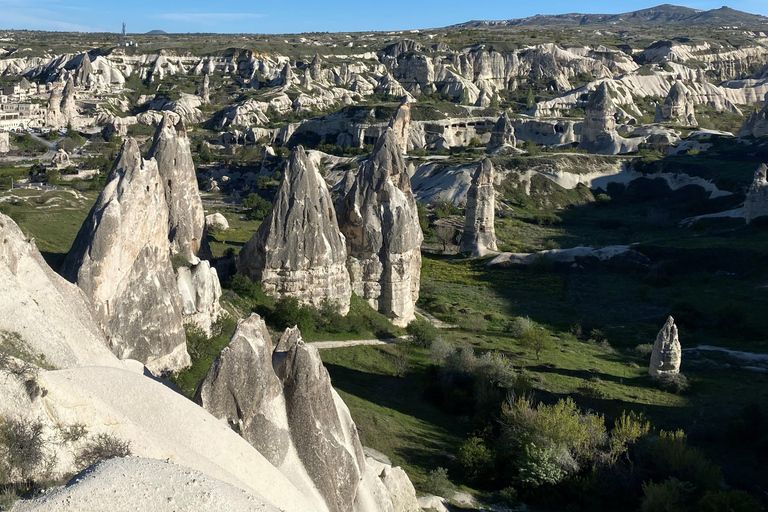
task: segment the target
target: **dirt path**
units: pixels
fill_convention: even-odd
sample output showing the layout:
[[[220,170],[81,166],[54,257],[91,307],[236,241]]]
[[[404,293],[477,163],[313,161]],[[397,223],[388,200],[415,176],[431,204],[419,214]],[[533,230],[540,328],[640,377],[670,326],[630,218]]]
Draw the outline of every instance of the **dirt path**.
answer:
[[[757,362],[763,362],[768,363],[768,354],[763,354],[733,350],[721,347],[706,345],[699,345],[699,346],[686,349],[683,351],[691,351],[695,350],[702,351],[709,351],[720,352],[732,357],[746,361]]]
[[[308,342],[308,344],[315,346],[318,350],[340,348],[345,348],[357,346],[376,345],[383,345],[392,344],[407,338],[404,336],[399,338],[383,339],[350,340],[342,341],[326,341]]]
[[[456,326],[442,321],[438,319],[426,311],[416,306],[416,312],[429,322],[435,327],[439,329],[448,329],[455,328]]]

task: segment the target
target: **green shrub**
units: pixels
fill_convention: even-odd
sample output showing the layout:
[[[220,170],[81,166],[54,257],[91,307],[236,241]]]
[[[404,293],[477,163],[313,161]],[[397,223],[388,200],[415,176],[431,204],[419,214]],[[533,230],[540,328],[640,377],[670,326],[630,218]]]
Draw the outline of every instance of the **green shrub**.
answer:
[[[530,318],[526,316],[527,317],[517,317],[508,322],[506,326],[505,325],[505,330],[513,336],[517,338],[523,337],[524,333],[535,328],[535,324]]]
[[[436,340],[440,337],[438,329],[432,325],[429,321],[422,319],[416,319],[408,324],[406,328],[406,332],[409,336],[412,343],[419,347],[428,347]]]
[[[250,220],[262,220],[270,213],[272,206],[271,202],[262,198],[258,193],[250,193],[244,197],[241,204],[242,208],[246,210],[246,214]]]
[[[100,433],[87,444],[79,455],[76,457],[75,464],[79,467],[84,469],[100,461],[106,460],[111,458],[124,457],[131,455],[130,442],[121,440],[113,435],[105,433]]]
[[[635,354],[639,357],[645,359],[650,359],[653,351],[653,344],[638,344],[634,349]]]
[[[722,480],[720,468],[707,459],[701,451],[687,445],[687,438],[682,429],[674,432],[661,431],[658,437],[650,440],[650,455],[656,470],[656,474],[673,477],[692,484],[698,489],[718,489]]]
[[[698,512],[759,512],[764,509],[756,499],[745,491],[728,489],[714,491],[707,491],[701,498],[698,503]]]
[[[25,420],[18,418],[0,418],[0,484],[5,485],[22,480],[28,480],[47,463],[44,451],[46,443],[43,433],[43,424],[38,420]]]
[[[438,496],[450,498],[453,493],[455,488],[448,478],[448,470],[442,467],[438,467],[428,473],[426,480],[423,486],[424,491]]]
[[[446,360],[456,349],[449,343],[445,342],[442,338],[438,337],[432,342],[430,346],[429,359],[431,363],[438,365],[444,364]]]
[[[462,467],[467,477],[472,481],[477,481],[484,480],[493,468],[494,456],[493,451],[486,447],[482,439],[475,437],[471,437],[463,443],[459,449],[457,460]]]
[[[677,374],[659,376],[654,379],[661,389],[678,394],[686,393],[690,388],[690,384],[688,378],[682,372]]]
[[[301,305],[297,298],[285,296],[277,300],[270,316],[271,323],[278,329],[282,330],[296,326],[300,329],[302,333],[312,333],[315,329],[315,324],[313,312],[309,307]]]
[[[522,346],[534,351],[536,356],[536,359],[539,360],[541,352],[547,349],[551,346],[551,337],[549,331],[540,327],[534,327],[536,328],[529,329],[523,332],[519,339]]]

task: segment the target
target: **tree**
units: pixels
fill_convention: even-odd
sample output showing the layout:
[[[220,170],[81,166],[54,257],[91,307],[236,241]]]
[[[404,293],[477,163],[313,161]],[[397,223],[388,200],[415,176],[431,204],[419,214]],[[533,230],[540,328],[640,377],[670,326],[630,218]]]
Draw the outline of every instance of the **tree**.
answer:
[[[546,329],[539,327],[534,327],[524,331],[520,339],[521,345],[534,351],[536,355],[536,359],[540,360],[540,353],[550,346],[550,337],[549,333]]]
[[[442,251],[445,253],[449,244],[453,242],[455,234],[455,231],[453,227],[444,224],[440,224],[435,229],[435,234],[439,242],[441,243],[443,247]]]
[[[52,186],[57,184],[59,180],[59,171],[55,168],[50,168],[45,171],[46,180],[46,184]]]
[[[534,106],[535,102],[535,96],[533,90],[529,87],[527,94],[526,100],[526,104],[527,108],[530,108]]]
[[[209,146],[204,142],[199,145],[198,155],[201,161],[207,163],[211,161],[211,152]]]
[[[269,213],[272,207],[272,203],[264,199],[258,194],[254,193],[249,193],[242,201],[241,206],[247,211],[247,215],[250,219],[263,220]]]

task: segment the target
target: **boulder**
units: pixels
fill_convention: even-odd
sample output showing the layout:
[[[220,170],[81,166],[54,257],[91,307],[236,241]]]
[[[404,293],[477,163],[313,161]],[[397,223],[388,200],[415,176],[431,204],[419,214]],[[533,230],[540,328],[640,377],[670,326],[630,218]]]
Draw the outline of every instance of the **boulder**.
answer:
[[[348,312],[351,292],[349,275],[346,268],[346,249],[345,240],[340,231],[330,193],[320,172],[301,146],[297,146],[293,151],[284,169],[279,188],[275,196],[272,209],[253,236],[241,251],[238,260],[238,272],[263,283],[265,292],[276,297],[287,296],[295,297],[302,303],[321,307],[327,303],[333,303],[343,315]]]
[[[659,333],[653,346],[649,371],[650,375],[655,378],[663,378],[679,374],[681,361],[682,351],[678,336],[678,330],[673,319],[670,315],[665,324]]]
[[[693,101],[691,97],[691,93],[682,81],[676,81],[670,90],[662,106],[657,106],[654,122],[658,123],[665,122],[669,122],[688,127],[697,127],[698,123],[695,117]]]
[[[214,227],[218,229],[225,230],[229,229],[229,225],[227,219],[219,212],[205,216],[205,220],[206,226],[210,227]]]
[[[423,239],[415,200],[412,193],[409,176],[393,130],[388,128],[378,140],[373,152],[357,175],[351,189],[340,204],[339,219],[342,234],[346,237],[348,258],[347,262],[353,291],[368,301],[372,307],[388,317],[395,325],[404,326],[414,319],[414,306],[419,294],[421,259],[420,246]]]
[[[53,271],[45,261],[36,247],[33,239],[28,239],[10,217],[0,214],[0,238],[3,242],[0,246],[0,333],[11,333],[26,351],[36,356],[43,356],[48,363],[60,368],[90,365],[99,366],[123,366],[107,348],[107,341],[97,322],[93,319],[89,302],[82,290],[67,281]]]
[[[761,164],[756,172],[752,183],[747,193],[744,205],[744,216],[748,224],[756,218],[768,215],[768,179],[767,181],[768,167],[766,164]]]
[[[172,254],[178,254],[191,263],[196,264],[199,260],[198,256],[204,258],[210,258],[210,250],[208,246],[205,228],[205,215],[198,189],[197,178],[189,142],[183,121],[176,121],[164,112],[162,120],[156,130],[149,155],[156,161],[168,208],[168,228],[170,245]]]
[[[79,232],[61,270],[63,276],[80,287],[92,303],[97,320],[108,335],[109,345],[119,358],[139,359],[154,372],[175,371],[189,365],[182,316],[182,307],[170,259],[169,238],[169,209],[165,199],[164,188],[155,160],[142,160],[137,141],[130,138],[125,141],[104,187]]]
[[[485,158],[477,167],[473,177],[471,185],[467,194],[467,199],[464,228],[460,244],[460,252],[469,253],[475,257],[480,257],[491,251],[498,251],[497,247],[494,223],[495,219],[495,199],[494,180],[495,176],[493,164],[489,158]]]

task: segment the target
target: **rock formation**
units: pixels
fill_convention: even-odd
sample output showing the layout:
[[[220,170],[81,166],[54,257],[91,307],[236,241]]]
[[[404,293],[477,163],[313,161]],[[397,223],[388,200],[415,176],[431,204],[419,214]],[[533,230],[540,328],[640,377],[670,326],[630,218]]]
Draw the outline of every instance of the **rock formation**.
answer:
[[[62,98],[60,108],[61,113],[68,123],[74,125],[73,120],[78,116],[78,112],[75,100],[75,86],[72,77],[70,77],[66,84],[62,93]]]
[[[670,122],[688,127],[697,127],[698,123],[695,117],[693,100],[691,98],[691,94],[687,87],[680,81],[676,81],[670,90],[662,106],[657,105],[654,123]]]
[[[142,361],[154,372],[175,371],[189,364],[182,318],[182,307],[171,262],[168,237],[169,215],[162,182],[154,159],[143,160],[136,140],[129,138],[124,143],[119,156],[110,173],[106,184],[80,230],[61,270],[63,276],[80,287],[91,301],[97,319],[108,335],[110,348],[122,359],[130,358]]]
[[[289,478],[297,488],[318,494],[331,512],[352,511],[358,512],[395,510],[389,487],[396,493],[398,504],[411,503],[415,496],[408,480],[398,473],[399,468],[369,466],[366,461],[356,428],[346,407],[331,385],[329,376],[320,359],[317,349],[303,342],[298,328],[287,329],[274,349],[264,321],[254,314],[240,321],[230,343],[214,362],[199,390],[197,401],[215,416],[225,421],[278,468],[293,468]],[[410,510],[402,505],[399,510]]]
[[[69,167],[71,163],[69,156],[66,151],[60,148],[53,157],[51,161],[51,165],[57,169],[63,169]]]
[[[290,62],[286,62],[283,68],[280,73],[277,84],[279,86],[284,86],[282,87],[288,86],[292,84],[294,79],[294,75],[290,65]]]
[[[493,164],[489,158],[485,158],[478,166],[473,178],[467,197],[465,223],[460,245],[460,252],[469,253],[475,257],[481,257],[489,251],[498,251],[497,247],[494,223],[495,219],[495,200],[494,179],[495,175]]]
[[[678,336],[678,330],[671,315],[659,333],[653,346],[649,370],[650,375],[655,378],[662,378],[672,376],[679,374],[681,361],[682,351]]]
[[[755,174],[754,179],[747,193],[744,205],[744,216],[748,224],[758,217],[768,216],[768,181],[767,177],[768,171],[768,166],[765,164],[761,164]]]
[[[0,154],[6,153],[10,151],[10,141],[8,132],[0,132]]]
[[[505,112],[494,125],[490,140],[487,145],[487,151],[490,153],[495,153],[504,148],[514,148],[517,143],[514,127],[507,113]]]
[[[585,118],[581,127],[581,141],[578,148],[584,149],[591,153],[604,154],[617,154],[629,151],[632,146],[631,141],[626,140],[619,136],[616,130],[616,121],[615,116],[616,108],[610,95],[607,82],[602,82],[590,98],[585,108]]]
[[[175,123],[168,114],[164,114],[161,122],[156,131],[152,147],[149,154],[156,162],[165,193],[165,198],[169,208],[168,219],[169,240],[172,253],[180,255],[194,265],[199,261],[198,256],[205,258],[210,256],[205,229],[205,216],[198,190],[197,179],[188,138],[182,120]]]
[[[94,71],[92,65],[90,58],[87,52],[82,55],[82,58],[78,66],[75,71],[74,78],[74,85],[82,87],[91,87],[93,80]]]
[[[10,217],[0,214],[0,272],[0,333],[16,333],[28,351],[36,355],[43,355],[48,363],[60,368],[68,368],[85,365],[104,366],[118,366],[118,362],[107,347],[107,342],[101,329],[91,316],[91,307],[85,294],[76,286],[68,282],[51,269],[36,248],[34,239],[28,239]]]
[[[210,228],[214,227],[218,229],[225,230],[229,229],[229,225],[227,219],[222,214],[217,212],[213,214],[205,216],[206,227]]]
[[[742,125],[739,132],[739,137],[746,137],[751,136],[756,138],[768,135],[768,93],[766,93],[764,104],[765,106],[759,111],[752,112]]]
[[[310,75],[311,79],[317,81],[322,80],[323,76],[322,75],[322,62],[319,54],[315,54],[315,55],[308,68],[310,71]]]
[[[200,92],[200,97],[203,105],[206,105],[210,103],[210,75],[206,73],[203,80],[202,86]]]
[[[393,117],[389,123],[389,128],[393,130],[398,144],[403,154],[407,153],[408,147],[408,141],[410,133],[411,110],[408,98],[406,97],[397,109]]]
[[[183,318],[184,324],[194,324],[209,336],[211,336],[213,324],[217,321],[221,313],[219,301],[222,293],[216,269],[211,267],[208,261],[203,260],[191,267],[181,266],[176,270],[176,279],[183,310]]]
[[[293,296],[303,303],[320,307],[327,301],[336,304],[343,315],[348,312],[351,292],[349,275],[346,268],[346,251],[345,240],[340,232],[332,200],[325,181],[314,163],[307,155],[302,146],[297,146],[293,151],[284,169],[282,179],[274,200],[272,209],[250,241],[245,246],[238,257],[238,271],[255,280],[262,281],[266,293],[275,296]]]
[[[357,175],[351,189],[340,204],[339,219],[342,234],[346,237],[348,257],[347,261],[353,292],[366,299],[376,309],[387,316],[396,325],[404,326],[414,319],[414,306],[419,294],[421,259],[420,246],[423,239],[418,217],[416,203],[411,190],[410,181],[394,132],[389,127],[378,140],[373,152]]]

